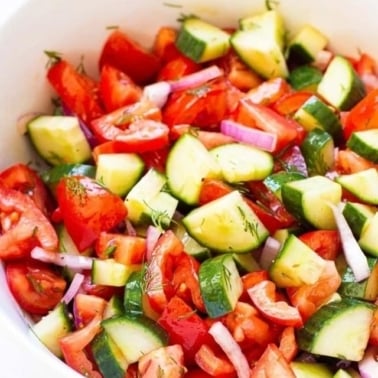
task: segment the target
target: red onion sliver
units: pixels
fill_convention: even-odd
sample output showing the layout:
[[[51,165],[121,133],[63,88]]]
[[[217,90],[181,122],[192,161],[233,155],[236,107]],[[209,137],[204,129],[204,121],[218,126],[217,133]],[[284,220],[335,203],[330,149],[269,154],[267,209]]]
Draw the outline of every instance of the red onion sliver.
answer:
[[[157,106],[157,107],[162,108],[165,104],[171,91],[171,86],[168,82],[164,81],[161,81],[145,86],[143,90],[143,97],[150,101]]]
[[[364,356],[362,360],[358,362],[358,366],[360,374],[361,374],[361,378],[374,378],[378,377],[378,362],[377,358],[378,352],[378,347],[376,346],[369,346],[366,350]]]
[[[46,250],[40,247],[35,247],[31,252],[31,257],[37,260],[39,260],[47,263],[51,263],[60,266],[65,266],[72,269],[88,270],[91,269],[92,265],[94,259],[90,257],[78,255],[74,255],[66,253],[52,252]]]
[[[235,340],[227,328],[219,320],[210,327],[209,332],[213,337],[216,342],[225,353],[231,362],[234,366],[237,373],[238,378],[249,378],[250,374],[249,364],[239,345]]]
[[[245,126],[242,124],[229,120],[222,120],[220,127],[221,132],[226,135],[231,137],[237,141],[246,143],[266,151],[271,152],[275,150],[277,143],[277,137],[275,134],[267,132],[257,129]]]
[[[154,226],[150,225],[147,229],[146,240],[146,259],[149,263],[150,259],[151,261],[152,253],[156,245],[158,240],[162,233],[162,230]]]
[[[274,238],[269,236],[266,241],[263,248],[260,256],[259,263],[262,269],[268,270],[269,269],[271,264],[275,258],[280,249],[281,245],[281,244],[278,240]]]
[[[327,50],[322,50],[318,52],[315,58],[315,61],[311,64],[315,67],[321,70],[321,71],[325,71],[333,57],[333,53],[331,51]]]
[[[211,66],[197,72],[187,75],[175,81],[170,82],[172,91],[177,91],[192,88],[203,84],[209,81],[219,77],[223,75],[223,71],[216,65]]]
[[[63,297],[61,301],[64,303],[68,304],[76,295],[79,291],[84,280],[84,275],[77,273],[76,272],[71,282],[69,287]]]
[[[347,263],[352,270],[357,282],[359,282],[369,277],[370,271],[367,259],[365,255],[361,249],[350,228],[345,218],[342,213],[342,208],[343,204],[341,203],[337,206],[329,202],[329,205],[333,212],[337,226],[339,232],[344,254]]]
[[[137,236],[137,233],[134,227],[130,221],[131,220],[126,219],[125,223],[126,227],[126,231],[129,236]]]

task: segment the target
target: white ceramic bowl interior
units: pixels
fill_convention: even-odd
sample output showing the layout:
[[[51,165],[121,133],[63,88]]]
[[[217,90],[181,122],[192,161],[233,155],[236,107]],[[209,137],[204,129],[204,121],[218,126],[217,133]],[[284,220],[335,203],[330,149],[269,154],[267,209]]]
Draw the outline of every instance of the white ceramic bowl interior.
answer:
[[[70,60],[77,63],[83,55],[86,68],[91,74],[96,75],[96,63],[101,46],[109,32],[106,27],[116,24],[147,47],[151,45],[153,37],[159,26],[175,23],[180,14],[194,14],[222,26],[234,26],[240,17],[265,9],[265,0],[52,0],[0,0],[0,14],[2,9],[10,11],[5,22],[0,17],[0,151],[0,169],[16,162],[33,160],[25,137],[20,136],[15,124],[19,116],[28,112],[48,110],[50,104],[51,92],[45,79],[45,65],[47,60],[43,50],[54,50],[62,53]],[[283,13],[289,30],[294,31],[306,23],[314,24],[330,38],[332,46],[339,52],[356,56],[358,51],[368,51],[378,58],[378,45],[375,39],[378,33],[378,2],[374,0],[279,0],[279,8]],[[29,330],[7,289],[3,269],[0,265],[0,344],[3,378],[38,377],[47,375],[57,378],[79,377],[38,343]]]

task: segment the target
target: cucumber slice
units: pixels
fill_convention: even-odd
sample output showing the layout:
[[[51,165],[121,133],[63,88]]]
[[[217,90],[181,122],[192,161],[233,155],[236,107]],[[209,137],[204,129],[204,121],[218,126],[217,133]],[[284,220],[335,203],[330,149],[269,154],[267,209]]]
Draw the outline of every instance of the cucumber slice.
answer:
[[[257,180],[261,180],[263,179],[272,172],[274,163],[272,155],[255,147],[238,143],[231,143],[214,148],[210,151],[220,166],[224,180],[230,183],[234,183]]]
[[[356,238],[360,238],[363,229],[367,223],[369,219],[373,217],[376,211],[373,207],[361,203],[346,201],[343,210],[343,214],[347,222],[351,229],[353,234]]]
[[[355,376],[351,375],[347,370],[342,369],[338,369],[336,373],[334,374],[333,378],[349,378],[360,377],[360,375],[359,374]]]
[[[338,204],[341,200],[342,190],[341,185],[323,176],[313,176],[300,180],[289,182],[283,185],[281,189],[282,200],[287,209],[298,219],[319,229],[337,229],[332,211],[327,203]]]
[[[127,281],[125,286],[123,303],[124,309],[126,315],[134,316],[143,315],[143,293],[142,291],[144,283],[144,269],[142,269],[132,272]]]
[[[138,265],[131,265],[127,266],[123,264],[117,262],[113,259],[94,259],[92,264],[91,277],[92,284],[112,286],[117,287],[121,287],[125,285],[129,276],[130,276],[132,272],[139,269],[141,267]]]
[[[66,116],[50,116],[45,115],[35,118],[27,124],[27,130],[31,141],[39,155],[47,162],[52,165],[57,165],[67,163],[82,163],[91,159],[91,148],[85,136],[80,127],[79,121],[76,117]]]
[[[266,177],[263,182],[265,186],[269,189],[281,200],[282,200],[281,192],[281,188],[283,184],[293,181],[302,179],[306,177],[301,173],[297,172],[293,172],[279,171],[281,172],[274,173]]]
[[[104,378],[124,378],[127,369],[129,364],[125,357],[117,345],[105,331],[100,332],[91,343],[91,351],[94,359],[101,373]]]
[[[37,337],[52,353],[58,357],[62,357],[62,353],[59,344],[59,339],[69,334],[72,329],[72,322],[67,309],[66,305],[63,303],[59,303],[56,307],[31,327],[32,331]]]
[[[237,302],[243,290],[243,285],[234,260],[231,254],[223,254],[207,260],[202,263],[199,270],[199,281],[201,293],[205,306],[207,312],[210,317],[215,318],[226,314],[234,310]]]
[[[121,351],[125,358],[130,364],[136,362],[144,355],[153,350],[167,345],[168,341],[168,336],[163,328],[159,326],[156,322],[146,317],[132,317],[124,315],[118,317],[107,319],[102,322],[102,326]]]
[[[203,178],[222,178],[221,168],[213,156],[196,137],[190,134],[185,134],[179,138],[171,149],[167,159],[166,168],[166,173],[170,190],[175,197],[189,205],[194,205],[198,203]]]
[[[105,308],[103,316],[103,319],[111,318],[112,317],[122,315],[124,312],[123,304],[121,298],[117,295],[113,295],[109,300]]]
[[[251,253],[245,254],[235,253],[232,255],[236,264],[237,268],[240,273],[241,274],[245,274],[249,272],[253,272],[262,269],[256,260]]]
[[[358,131],[352,133],[347,142],[347,147],[361,156],[375,163],[378,163],[378,129],[371,129],[369,130]]]
[[[313,362],[291,361],[290,366],[294,373],[296,378],[333,378],[333,374],[329,368],[326,364]]]
[[[184,54],[196,62],[204,62],[218,58],[226,54],[230,47],[230,37],[228,33],[217,27],[197,18],[189,17],[182,22],[176,41],[177,48]]]
[[[117,153],[115,154],[101,154],[98,156],[97,163],[96,180],[100,182],[112,192],[120,196],[126,195],[139,179],[142,175],[144,168],[144,162],[137,154],[129,153]]]
[[[306,284],[313,284],[318,280],[324,269],[325,265],[325,260],[293,234],[290,234],[285,241],[270,267],[269,272],[272,279],[278,287],[297,287]]]
[[[361,80],[355,71],[352,65],[346,58],[339,56],[335,56],[329,64],[318,87],[318,94],[335,107],[343,111],[346,111],[350,109],[366,95],[365,88]]]
[[[378,293],[378,258],[368,257],[367,259],[371,273],[369,277],[365,280],[357,282],[351,268],[347,266],[345,270],[342,275],[342,280],[341,285],[338,291],[342,297],[350,297],[370,301],[372,302],[376,300]]]
[[[249,252],[260,246],[268,236],[268,231],[259,219],[243,199],[241,195],[238,191],[234,191],[228,194],[195,209],[185,216],[182,221],[189,234],[201,244],[215,251],[240,253]]]
[[[290,62],[298,64],[305,64],[313,62],[316,58],[318,53],[325,48],[328,42],[328,38],[322,33],[318,29],[311,25],[304,25],[294,36],[290,41],[288,45],[288,52],[287,50],[288,59]]]
[[[314,92],[317,90],[317,87],[323,76],[322,71],[318,68],[307,65],[303,65],[297,67],[290,71],[289,75],[288,80],[290,84],[296,91],[302,91],[300,90]]]
[[[308,132],[301,145],[299,146],[306,163],[309,176],[324,175],[333,168],[335,160],[334,155],[334,142],[332,137],[329,133],[322,129],[317,128]]]
[[[370,331],[370,326],[373,316],[375,306],[367,302],[349,298],[344,298],[340,301],[332,302],[323,306],[306,322],[305,326],[297,331],[297,337],[299,348],[305,351],[319,355],[333,357],[353,361],[361,361],[368,342]]]
[[[378,205],[378,173],[375,168],[371,168],[366,170],[360,171],[356,173],[341,175],[335,178],[336,182],[340,184],[344,188],[350,192],[359,199],[368,204],[374,205]]]
[[[326,131],[330,134],[337,140],[340,139],[342,132],[342,127],[339,118],[332,109],[321,100],[317,96],[313,95],[300,107],[294,115],[293,118],[305,128],[305,130],[310,131],[316,128],[320,128]]]
[[[378,240],[377,236],[378,224],[378,212],[373,217],[369,219],[364,227],[361,232],[360,239],[359,237],[358,243],[363,251],[373,256],[378,256]]]
[[[275,77],[288,77],[288,71],[285,58],[283,52],[285,29],[281,15],[275,9],[240,21],[241,29],[235,32],[231,37],[231,44],[233,48],[243,62],[258,74],[267,79]]]

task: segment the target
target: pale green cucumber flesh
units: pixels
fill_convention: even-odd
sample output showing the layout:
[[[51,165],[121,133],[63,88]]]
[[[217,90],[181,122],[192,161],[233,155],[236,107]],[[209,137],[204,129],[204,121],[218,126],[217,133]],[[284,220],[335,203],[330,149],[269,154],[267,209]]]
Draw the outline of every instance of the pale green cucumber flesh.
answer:
[[[371,129],[368,130],[353,132],[350,137],[347,141],[347,145],[350,149],[366,159],[371,161],[374,163],[378,163],[378,129]]]

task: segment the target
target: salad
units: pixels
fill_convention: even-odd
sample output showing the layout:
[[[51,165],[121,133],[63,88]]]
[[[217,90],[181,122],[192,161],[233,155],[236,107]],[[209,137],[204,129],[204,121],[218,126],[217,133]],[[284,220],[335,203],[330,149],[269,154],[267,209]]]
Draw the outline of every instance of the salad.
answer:
[[[378,131],[375,121],[377,114],[378,78],[374,59],[363,51],[357,58],[340,55],[328,48],[328,37],[310,24],[287,38],[283,18],[276,8],[241,18],[239,24],[224,30],[193,15],[183,16],[178,29],[163,26],[158,30],[150,52],[119,28],[111,30],[101,49],[98,78],[89,77],[82,63],[69,62],[60,52],[46,51],[49,60],[45,75],[56,94],[53,113],[33,115],[26,120],[25,132],[45,166],[36,168],[20,163],[0,171],[0,197],[1,219],[0,253],[10,291],[23,311],[33,320],[31,329],[43,344],[72,368],[87,377],[157,377],[161,378],[202,377],[236,378],[273,377],[377,377],[378,319],[378,242],[375,235],[378,227]]]

